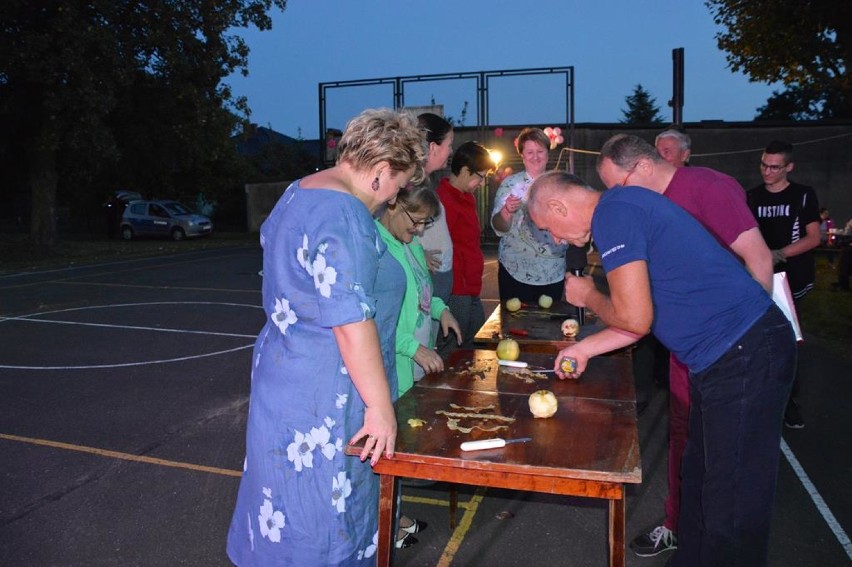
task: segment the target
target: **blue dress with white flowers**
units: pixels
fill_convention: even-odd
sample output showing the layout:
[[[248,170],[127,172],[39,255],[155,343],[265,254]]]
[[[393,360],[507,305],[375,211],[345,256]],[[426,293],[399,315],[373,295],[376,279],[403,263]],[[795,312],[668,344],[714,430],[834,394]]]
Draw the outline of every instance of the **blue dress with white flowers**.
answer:
[[[245,465],[227,541],[228,555],[235,564],[265,566],[374,565],[377,541],[378,481],[368,462],[344,455],[344,446],[362,425],[365,406],[347,373],[332,328],[368,319],[376,319],[385,366],[394,400],[396,391],[394,331],[405,287],[403,270],[380,239],[368,209],[352,195],[330,190],[300,188],[297,181],[285,192],[260,230],[263,253],[263,301],[268,320],[258,337],[253,354]]]

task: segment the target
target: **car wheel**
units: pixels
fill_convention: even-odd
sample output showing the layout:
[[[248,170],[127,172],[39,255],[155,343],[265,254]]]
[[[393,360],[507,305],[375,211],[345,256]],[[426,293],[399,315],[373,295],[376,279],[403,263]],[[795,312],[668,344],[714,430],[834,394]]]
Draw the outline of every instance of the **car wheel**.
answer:
[[[171,232],[171,236],[173,240],[178,241],[184,240],[186,236],[184,230],[179,227],[174,227]]]
[[[132,240],[134,236],[133,229],[129,226],[123,226],[121,229],[121,235],[123,240],[128,240],[126,241]]]

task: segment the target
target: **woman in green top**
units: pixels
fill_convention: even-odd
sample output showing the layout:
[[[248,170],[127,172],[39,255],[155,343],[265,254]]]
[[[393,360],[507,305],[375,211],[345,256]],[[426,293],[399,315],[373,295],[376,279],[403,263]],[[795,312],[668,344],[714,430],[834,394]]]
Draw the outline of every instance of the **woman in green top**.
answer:
[[[461,332],[457,321],[443,301],[433,294],[432,280],[426,262],[424,251],[417,237],[431,223],[441,207],[434,191],[426,185],[401,190],[394,205],[389,205],[377,223],[379,233],[391,254],[402,266],[406,276],[406,288],[396,332],[396,357],[399,392],[400,396],[425,374],[444,370],[443,360],[434,349],[434,341],[431,329],[432,319],[439,321],[443,333],[446,337],[450,329],[454,330],[457,337],[461,337]]]
[[[387,207],[376,223],[380,236],[387,246],[388,252],[402,265],[406,280],[406,287],[396,331],[396,369],[400,396],[410,389],[414,383],[427,373],[438,372],[444,369],[443,361],[434,348],[433,319],[439,321],[445,338],[453,328],[460,344],[462,335],[457,321],[441,298],[433,295],[433,286],[423,247],[419,242],[418,237],[440,211],[439,201],[434,191],[426,184],[401,190],[394,204]],[[426,523],[403,516],[400,517],[396,541],[396,548],[407,548],[419,541],[412,535],[426,528]]]

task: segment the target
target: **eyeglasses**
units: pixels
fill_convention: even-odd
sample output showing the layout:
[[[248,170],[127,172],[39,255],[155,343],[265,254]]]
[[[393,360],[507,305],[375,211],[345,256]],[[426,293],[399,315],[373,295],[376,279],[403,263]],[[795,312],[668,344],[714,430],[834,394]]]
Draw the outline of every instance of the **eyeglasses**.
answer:
[[[426,219],[421,220],[417,220],[413,218],[402,203],[399,203],[400,207],[409,219],[414,227],[415,228],[421,227],[426,228],[431,227],[434,223],[434,218],[430,217]]]
[[[483,181],[485,180],[485,176],[477,171],[473,171],[474,174],[479,177],[481,181]]]
[[[785,168],[787,164],[779,165],[773,165],[767,164],[761,160],[760,165],[761,169],[764,169],[771,172],[776,173],[780,171]]]
[[[632,174],[634,173],[638,165],[638,162],[632,166],[620,184],[623,187],[627,185],[627,182]]]

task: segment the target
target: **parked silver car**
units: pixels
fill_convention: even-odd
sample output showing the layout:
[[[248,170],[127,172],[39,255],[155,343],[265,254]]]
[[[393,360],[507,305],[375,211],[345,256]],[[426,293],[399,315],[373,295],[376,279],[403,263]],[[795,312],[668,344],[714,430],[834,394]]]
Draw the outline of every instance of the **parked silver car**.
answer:
[[[175,240],[182,240],[188,237],[196,237],[210,235],[213,229],[212,221],[206,216],[194,213],[189,208],[177,201],[163,200],[138,200],[130,202],[123,214],[121,224],[121,234],[123,239],[130,240],[138,236],[167,236]]]

